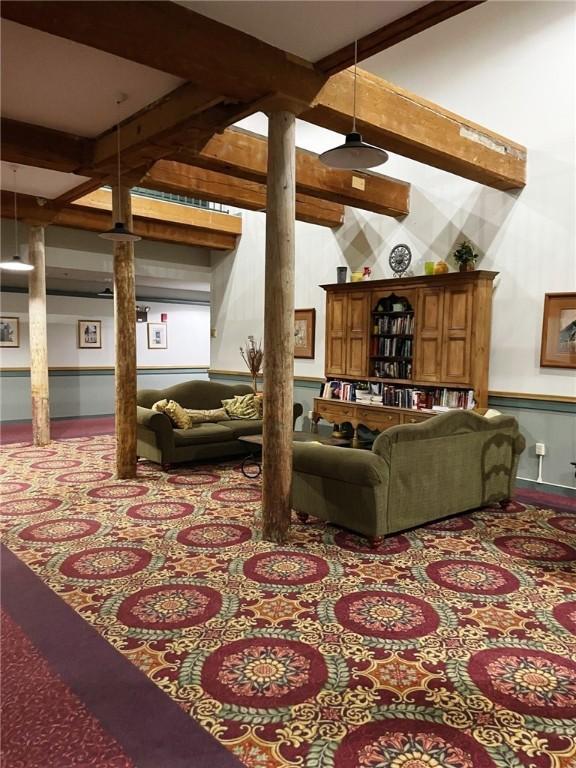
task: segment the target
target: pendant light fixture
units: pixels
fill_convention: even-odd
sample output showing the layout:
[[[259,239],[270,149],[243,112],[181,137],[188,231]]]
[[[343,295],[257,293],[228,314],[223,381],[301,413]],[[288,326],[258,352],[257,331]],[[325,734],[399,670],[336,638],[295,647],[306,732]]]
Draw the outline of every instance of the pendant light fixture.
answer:
[[[14,221],[15,243],[15,253],[11,260],[0,261],[0,269],[7,271],[18,272],[28,272],[33,270],[34,266],[22,260],[19,254],[19,242],[18,229],[17,206],[16,174],[17,170],[16,166],[13,167],[14,177]]]
[[[113,228],[104,232],[99,234],[99,237],[116,242],[135,242],[142,238],[135,234],[128,229],[123,222],[119,221],[114,224]],[[117,139],[117,184],[118,196],[120,199],[121,185],[121,161],[120,132],[120,123],[116,125]]]
[[[352,132],[346,135],[345,143],[318,155],[323,164],[331,168],[353,170],[368,169],[385,163],[388,159],[388,155],[384,150],[364,142],[360,133],[356,131],[356,102],[357,80],[357,38],[354,42],[354,75],[353,98],[353,117]]]

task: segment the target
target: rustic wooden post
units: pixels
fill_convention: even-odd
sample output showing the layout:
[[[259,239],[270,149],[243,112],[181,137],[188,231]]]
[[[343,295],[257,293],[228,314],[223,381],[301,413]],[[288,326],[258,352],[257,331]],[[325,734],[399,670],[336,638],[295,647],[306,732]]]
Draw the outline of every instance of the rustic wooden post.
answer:
[[[280,544],[286,540],[291,518],[290,497],[292,474],[292,428],[294,345],[294,265],[295,249],[294,232],[295,210],[295,116],[286,110],[269,114],[266,234],[264,359],[264,385],[265,401],[263,431],[263,538]]]
[[[116,452],[116,472],[119,479],[135,478],[136,474],[136,398],[137,384],[136,353],[136,312],[135,289],[134,247],[132,242],[114,242],[114,304],[115,326],[115,412]],[[113,221],[122,221],[128,229],[132,230],[132,221],[130,192],[128,188],[112,186]]]
[[[29,273],[29,330],[32,409],[32,422],[33,444],[37,446],[47,445],[50,441],[49,390],[47,344],[46,287],[44,225],[30,225],[28,238],[29,248],[29,262],[35,269]]]

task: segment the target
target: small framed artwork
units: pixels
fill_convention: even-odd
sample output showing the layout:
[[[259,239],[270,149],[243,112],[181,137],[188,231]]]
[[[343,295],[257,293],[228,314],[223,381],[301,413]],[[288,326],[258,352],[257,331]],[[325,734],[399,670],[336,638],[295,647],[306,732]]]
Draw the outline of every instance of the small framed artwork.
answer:
[[[302,358],[313,359],[315,355],[315,313],[317,312],[313,309],[301,309],[295,310],[294,351],[295,358]]]
[[[0,317],[0,347],[11,347],[15,348],[20,346],[19,333],[19,317]]]
[[[576,368],[576,293],[551,293],[545,295],[542,336],[540,365],[544,367]]]
[[[78,320],[78,348],[85,349],[100,349],[102,346],[101,331],[101,320]]]
[[[148,341],[148,349],[167,349],[167,325],[164,323],[147,323]]]

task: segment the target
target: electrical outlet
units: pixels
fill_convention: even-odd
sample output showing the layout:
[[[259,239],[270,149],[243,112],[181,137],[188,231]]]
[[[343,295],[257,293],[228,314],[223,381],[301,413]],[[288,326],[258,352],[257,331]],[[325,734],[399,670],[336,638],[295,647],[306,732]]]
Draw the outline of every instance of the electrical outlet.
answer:
[[[535,451],[537,456],[545,456],[546,454],[546,445],[543,443],[539,443],[539,442],[535,444]]]

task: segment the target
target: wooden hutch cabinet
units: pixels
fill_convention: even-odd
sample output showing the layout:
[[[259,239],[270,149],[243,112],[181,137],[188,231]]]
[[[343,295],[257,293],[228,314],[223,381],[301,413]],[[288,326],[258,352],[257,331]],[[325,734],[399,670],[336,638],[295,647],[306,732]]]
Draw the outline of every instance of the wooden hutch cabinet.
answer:
[[[446,399],[462,397],[472,391],[476,407],[487,407],[492,284],[497,272],[478,271],[341,284],[323,285],[327,295],[326,312],[326,349],[325,372],[327,380],[356,383],[375,383],[394,400],[408,400],[418,393],[425,398],[442,397]],[[419,421],[434,415],[430,409],[415,409],[403,402],[404,407],[381,404],[382,398],[373,397],[371,402],[322,398],[314,400],[315,421],[323,418],[334,423],[351,422],[356,429],[360,423],[377,430],[400,423]]]

